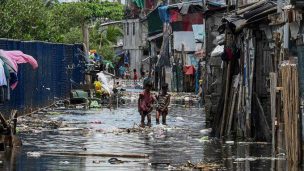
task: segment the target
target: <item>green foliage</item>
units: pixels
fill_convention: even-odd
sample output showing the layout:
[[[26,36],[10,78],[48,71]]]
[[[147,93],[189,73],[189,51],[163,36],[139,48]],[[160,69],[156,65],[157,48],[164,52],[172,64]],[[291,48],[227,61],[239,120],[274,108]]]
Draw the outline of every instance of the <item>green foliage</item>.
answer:
[[[98,27],[94,27],[90,32],[90,37],[91,49],[96,49],[98,53],[102,54],[102,55],[105,59],[110,61],[114,61],[115,54],[113,46],[115,46],[118,39],[122,37],[123,35],[122,30],[117,26],[109,26],[105,28],[101,31],[100,32]]]
[[[103,20],[101,21],[110,20],[121,20],[123,17],[123,5],[115,2],[101,2],[97,1],[66,3],[58,3],[58,0],[2,0],[0,7],[0,37],[25,40],[37,40],[59,42],[67,43],[65,41],[75,40],[72,32],[76,32],[78,35],[81,25],[85,22],[89,23],[93,21]],[[67,37],[70,35],[73,36],[72,38]],[[76,42],[67,42],[71,44]]]
[[[106,45],[104,46],[102,46],[99,50],[98,48],[98,53],[102,54],[102,55],[104,58],[105,59],[110,61],[114,61],[113,60],[115,56],[115,53],[113,47]]]
[[[96,3],[80,2],[66,3],[56,4],[52,9],[52,14],[53,12],[55,18],[53,19],[62,19],[62,18],[71,26],[78,26],[85,22],[87,22],[98,19],[109,20],[121,20],[123,17],[123,5],[119,4],[120,3],[113,2],[103,1],[105,2]]]
[[[123,36],[123,32],[122,31],[119,27],[115,26],[109,26],[106,31],[106,36],[107,40],[108,40],[113,43],[116,43],[117,42],[119,38]]]
[[[71,44],[76,43],[83,42],[82,33],[80,28],[78,27],[74,27],[70,28],[70,30],[64,34],[63,33],[61,38],[60,36],[61,42],[65,43],[69,43]]]
[[[104,31],[100,31],[99,23],[107,21],[122,20],[123,18],[123,5],[118,3],[98,0],[82,0],[79,2],[65,3],[61,3],[57,0],[0,0],[0,38],[7,38],[23,40],[35,40],[48,41],[62,43],[82,43],[82,25],[85,23],[90,25],[90,40],[91,47],[97,49],[104,56],[108,59],[114,58],[114,50],[112,47],[122,35],[121,29],[117,27],[108,27]]]
[[[0,37],[10,38],[14,39],[31,40],[49,40],[48,33],[49,14],[45,7],[43,2],[38,0],[8,0],[2,2],[0,6],[0,22],[1,20],[0,29]]]

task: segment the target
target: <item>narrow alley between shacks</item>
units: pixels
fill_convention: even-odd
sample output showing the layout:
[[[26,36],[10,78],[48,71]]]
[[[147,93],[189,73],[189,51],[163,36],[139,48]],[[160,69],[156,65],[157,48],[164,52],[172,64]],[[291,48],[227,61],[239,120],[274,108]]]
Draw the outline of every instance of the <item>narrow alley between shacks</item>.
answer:
[[[126,170],[130,171],[163,170],[214,170],[249,171],[253,170],[290,171],[303,170],[304,143],[304,0],[298,0],[39,0],[1,0],[0,5],[0,171],[65,171]]]
[[[23,148],[18,151],[12,151],[13,160],[6,159],[1,163],[0,168],[9,168],[13,170],[130,170],[172,170],[200,168],[206,169],[227,170],[238,170],[255,169],[264,170],[271,167],[271,145],[266,143],[258,143],[242,142],[234,143],[233,141],[221,142],[208,136],[211,130],[205,128],[206,123],[203,108],[193,107],[184,107],[184,105],[172,104],[168,118],[167,125],[156,125],[154,121],[151,128],[142,128],[138,126],[138,121],[139,115],[137,111],[136,105],[123,106],[116,109],[70,110],[62,109],[58,108],[46,110],[18,119],[19,125],[17,129],[23,141]],[[131,154],[134,156],[126,156]]]

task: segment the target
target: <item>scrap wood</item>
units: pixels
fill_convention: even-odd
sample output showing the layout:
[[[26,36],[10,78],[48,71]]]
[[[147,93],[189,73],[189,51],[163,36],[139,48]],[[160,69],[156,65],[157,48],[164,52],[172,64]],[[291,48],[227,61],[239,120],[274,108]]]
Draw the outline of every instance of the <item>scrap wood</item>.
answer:
[[[4,117],[0,111],[0,120],[4,127],[7,128],[9,127],[9,125]]]
[[[182,170],[188,168],[195,169],[204,170],[217,169],[223,167],[219,164],[215,163],[206,163],[202,162],[194,164],[189,161],[187,163],[182,166],[181,165]]]
[[[115,157],[132,158],[149,158],[149,155],[145,154],[127,153],[120,154],[110,153],[103,153],[89,152],[71,151],[49,151],[51,152],[46,152],[42,154],[49,155],[58,155],[75,156],[88,156],[105,157]]]
[[[287,156],[291,164],[296,164],[301,161],[300,157],[301,157],[300,143],[301,137],[300,133],[299,112],[299,96],[298,70],[297,65],[293,64],[288,61],[284,61],[280,68],[281,74],[282,83],[283,91],[282,90],[283,97],[283,107],[285,135],[285,144]]]

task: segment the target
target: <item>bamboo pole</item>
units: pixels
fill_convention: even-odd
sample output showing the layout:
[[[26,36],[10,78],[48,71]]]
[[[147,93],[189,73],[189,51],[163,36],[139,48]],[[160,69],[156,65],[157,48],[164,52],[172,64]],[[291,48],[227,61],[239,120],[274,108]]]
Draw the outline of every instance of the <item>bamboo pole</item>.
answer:
[[[275,156],[276,152],[276,130],[275,126],[276,116],[276,96],[277,78],[277,74],[272,72],[271,74],[270,72],[270,89],[271,105],[271,109],[272,127],[272,155]]]

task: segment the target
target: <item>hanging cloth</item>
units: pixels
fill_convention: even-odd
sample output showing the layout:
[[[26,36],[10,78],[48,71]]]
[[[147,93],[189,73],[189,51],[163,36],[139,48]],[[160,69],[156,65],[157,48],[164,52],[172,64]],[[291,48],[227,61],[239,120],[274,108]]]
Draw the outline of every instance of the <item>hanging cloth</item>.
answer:
[[[142,8],[143,10],[144,6],[144,1],[142,0],[133,0],[133,3],[135,3],[137,7]]]
[[[15,89],[16,85],[17,87],[18,79],[17,75],[18,69],[18,64],[28,63],[33,67],[31,68],[36,69],[38,66],[38,64],[36,60],[31,56],[23,53],[24,52],[18,51],[9,51],[1,50],[0,48],[0,58],[6,65],[7,63],[7,67],[10,72],[10,85],[12,89]]]
[[[38,63],[37,62],[32,56],[22,53],[24,52],[18,51],[3,51],[4,57],[9,58],[17,64],[15,65],[19,64],[28,63],[33,67],[31,68],[36,69],[38,67]]]
[[[7,81],[4,68],[4,66],[3,68],[4,63],[0,58],[0,86],[7,86]]]
[[[169,23],[170,21],[170,15],[168,10],[168,6],[162,5],[163,6],[159,6],[158,9],[159,16],[162,22],[165,23]]]
[[[10,58],[5,55],[4,50],[1,50],[0,48],[0,60],[1,58],[3,62],[7,64],[8,67],[10,72],[16,72],[18,71],[18,67],[16,62],[15,62]]]

